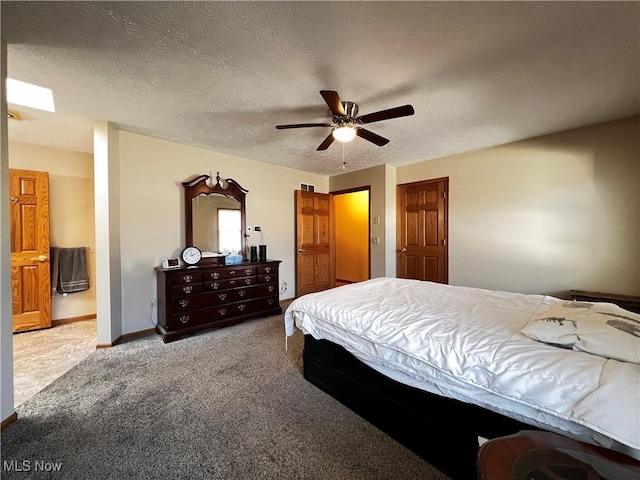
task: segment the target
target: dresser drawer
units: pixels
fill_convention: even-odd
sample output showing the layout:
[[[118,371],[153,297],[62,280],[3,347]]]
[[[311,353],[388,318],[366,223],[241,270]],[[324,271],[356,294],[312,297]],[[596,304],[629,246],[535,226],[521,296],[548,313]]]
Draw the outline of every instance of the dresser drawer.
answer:
[[[255,285],[251,286],[241,287],[233,289],[233,298],[235,302],[242,301],[252,298],[256,297],[256,289],[259,285]]]
[[[260,283],[265,283],[276,282],[277,280],[277,273],[272,273],[270,274],[261,274],[257,275],[257,282]]]
[[[271,296],[277,293],[277,289],[276,284],[272,283],[270,284],[258,284],[253,286],[247,287],[243,287],[234,289],[234,301],[242,301],[250,298],[254,298],[267,296]]]
[[[256,289],[256,296],[265,296],[276,295],[278,294],[277,285],[278,284],[272,283],[268,284],[262,284],[257,286]]]
[[[199,324],[199,317],[198,312],[184,312],[186,313],[171,315],[168,319],[168,325],[167,325],[169,329],[176,330],[193,326]]]
[[[211,293],[205,293],[196,295],[174,298],[172,300],[172,313],[176,313],[204,308],[225,303],[231,303],[232,299],[232,290],[224,290]]]
[[[257,274],[270,274],[277,273],[278,269],[278,265],[275,263],[271,264],[259,265],[257,267]]]
[[[279,306],[278,297],[276,296],[273,296],[250,300],[234,304],[234,314],[239,315],[250,314],[278,307]]]
[[[187,295],[196,294],[202,292],[202,283],[196,284],[188,284],[174,285],[171,289],[171,293],[172,297],[177,297]]]
[[[256,266],[237,266],[239,267],[225,269],[225,274],[230,278],[235,277],[248,276],[252,276],[256,274]]]
[[[171,315],[169,318],[169,323],[168,327],[172,330],[177,330],[225,319],[233,315],[233,309],[231,305],[221,305],[211,308],[197,310]]]
[[[214,281],[205,281],[204,284],[203,291],[212,291],[232,288],[242,286],[253,285],[256,281],[255,275],[251,277],[243,277],[231,279],[222,280]]]
[[[250,276],[255,275],[256,271],[256,266],[236,266],[238,267],[217,268],[219,269],[204,271],[204,280],[214,280],[227,279]]]
[[[202,276],[203,272],[199,271],[190,271],[192,272],[186,271],[188,272],[182,272],[169,275],[171,280],[170,280],[172,285],[183,284],[189,284],[198,283],[202,281]]]

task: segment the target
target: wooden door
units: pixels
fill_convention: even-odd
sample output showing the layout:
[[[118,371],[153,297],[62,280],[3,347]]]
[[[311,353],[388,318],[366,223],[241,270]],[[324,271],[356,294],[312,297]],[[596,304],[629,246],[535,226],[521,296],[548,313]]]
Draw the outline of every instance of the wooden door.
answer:
[[[397,263],[397,276],[401,278],[407,278],[432,281],[442,283],[448,283],[448,248],[447,244],[448,226],[448,178],[431,180],[401,185],[397,187],[398,230],[397,237],[398,254]]]
[[[333,212],[333,199],[331,195],[305,191],[296,190],[295,196],[296,202],[296,297],[314,292],[328,289],[335,286],[335,266]]]
[[[13,331],[18,332],[51,327],[51,301],[49,247],[49,178],[47,172],[10,169],[9,187],[10,197],[11,245],[12,295],[13,317]]]

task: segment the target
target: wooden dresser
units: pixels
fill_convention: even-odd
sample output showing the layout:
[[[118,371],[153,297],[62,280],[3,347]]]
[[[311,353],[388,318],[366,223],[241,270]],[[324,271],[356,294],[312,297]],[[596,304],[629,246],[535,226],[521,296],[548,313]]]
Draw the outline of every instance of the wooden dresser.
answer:
[[[185,335],[205,328],[229,326],[253,317],[280,314],[282,310],[279,303],[279,283],[278,278],[279,260],[268,260],[261,262],[216,266],[199,266],[175,269],[156,268],[157,288],[158,323],[155,330],[162,336],[165,343],[178,339]]]

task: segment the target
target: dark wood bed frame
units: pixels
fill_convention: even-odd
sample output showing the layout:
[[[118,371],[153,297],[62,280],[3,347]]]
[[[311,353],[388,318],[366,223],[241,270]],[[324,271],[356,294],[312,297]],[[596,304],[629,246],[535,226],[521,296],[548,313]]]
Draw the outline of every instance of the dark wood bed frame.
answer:
[[[443,397],[402,384],[383,375],[364,364],[340,346],[325,340],[316,340],[310,335],[304,335],[303,370],[305,379],[321,389],[455,480],[472,480],[477,478],[476,459],[479,448],[478,436],[490,439],[516,433],[522,430],[537,430],[537,428],[474,405]]]

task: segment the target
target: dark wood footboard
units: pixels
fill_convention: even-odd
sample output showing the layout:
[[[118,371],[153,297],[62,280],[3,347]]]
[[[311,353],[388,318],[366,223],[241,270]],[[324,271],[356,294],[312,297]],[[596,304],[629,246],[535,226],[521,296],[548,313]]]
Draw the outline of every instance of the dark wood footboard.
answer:
[[[491,438],[517,433],[521,430],[536,430],[536,428],[480,407],[433,394],[402,384],[379,373],[361,362],[343,348],[325,340],[315,340],[311,335],[305,335],[303,359],[304,378],[327,393],[455,480],[468,480],[476,478],[476,459],[478,451],[478,437]]]

